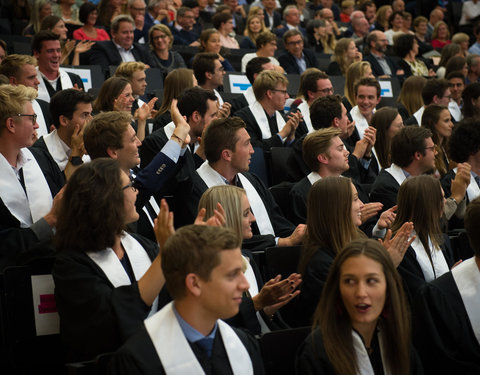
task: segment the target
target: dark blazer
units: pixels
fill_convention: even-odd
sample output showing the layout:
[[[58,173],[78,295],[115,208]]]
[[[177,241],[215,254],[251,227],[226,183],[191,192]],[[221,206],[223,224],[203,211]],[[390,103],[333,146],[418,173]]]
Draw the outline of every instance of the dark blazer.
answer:
[[[89,59],[89,65],[100,65],[105,73],[105,77],[109,75],[109,66],[114,65],[116,66],[122,63],[122,59],[113,41],[101,41],[94,44],[92,48],[92,52]],[[146,63],[144,64],[153,65],[148,51],[138,43],[133,43],[132,53],[136,61],[140,61]]]
[[[397,201],[397,197],[398,191],[400,187],[398,183],[395,179],[388,171],[382,170],[379,174],[372,186],[370,197],[370,202],[379,202],[383,204],[382,212],[396,205]]]
[[[267,13],[265,9],[264,11],[264,18],[265,26],[270,29],[273,30],[279,26],[280,26],[282,22],[282,18],[281,14],[277,11],[274,11],[273,14],[273,26],[271,27],[269,18]]]
[[[277,58],[280,64],[284,69],[287,74],[301,74],[300,70],[293,55],[286,51]],[[319,68],[318,62],[314,52],[308,49],[303,49],[304,58],[306,63],[306,68]]]
[[[197,34],[193,31],[179,30],[173,26],[171,26],[170,29],[174,38],[174,42],[173,43],[177,45],[189,45],[193,42],[199,39],[199,35]]]
[[[372,72],[376,77],[379,76],[388,74],[382,69],[382,68],[375,57],[371,53],[369,54],[364,56],[363,60],[369,62],[371,66],[372,70]],[[391,76],[395,76],[396,74],[397,69],[396,65],[390,56],[385,56],[385,59],[391,71]]]

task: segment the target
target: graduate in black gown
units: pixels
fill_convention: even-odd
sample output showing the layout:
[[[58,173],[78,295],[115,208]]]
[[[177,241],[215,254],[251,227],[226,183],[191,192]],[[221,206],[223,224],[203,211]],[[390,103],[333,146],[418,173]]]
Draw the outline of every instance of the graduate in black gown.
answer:
[[[468,204],[465,216],[465,226],[471,245],[475,253],[474,257],[464,261],[449,272],[421,288],[413,305],[413,314],[414,342],[418,350],[425,369],[431,374],[450,374],[454,373],[471,375],[480,373],[480,327],[479,323],[480,311],[480,233],[477,226],[480,221],[480,199],[478,198]]]
[[[164,277],[161,269],[158,245],[138,235],[131,235],[123,231],[126,225],[139,219],[135,206],[137,191],[127,175],[113,159],[99,158],[78,168],[69,181],[58,217],[55,241],[58,252],[53,271],[56,303],[60,317],[60,332],[63,340],[71,352],[70,360],[86,360],[102,353],[114,351],[131,335],[138,329],[145,318],[167,302],[169,298],[165,291],[161,293],[164,283]],[[168,208],[163,200],[161,213],[168,213]]]
[[[260,375],[264,373],[263,365],[255,339],[245,332],[232,328],[221,320],[231,317],[238,313],[243,293],[250,287],[243,271],[243,262],[240,248],[241,240],[233,231],[225,228],[195,225],[190,225],[179,229],[166,243],[161,252],[161,262],[168,290],[174,300],[155,315],[145,321],[139,332],[130,339],[126,343],[113,357],[109,365],[109,374],[147,375],[170,374],[241,374]]]
[[[245,275],[251,287],[243,295],[238,314],[226,321],[234,327],[246,328],[252,333],[258,335],[273,330],[290,328],[283,321],[277,311],[297,296],[301,291],[294,291],[301,282],[301,276],[295,272],[290,275],[278,275],[264,284],[260,271],[251,254],[248,250],[242,250],[242,256],[244,260]],[[230,185],[219,185],[210,188],[204,192],[199,202],[199,209],[206,208],[206,217],[212,216],[220,203],[225,212],[225,225],[234,231],[243,239],[248,239],[253,236],[251,224],[255,221],[255,217],[252,213],[248,199],[244,189]]]
[[[313,331],[299,349],[296,362],[297,374],[338,374],[347,375],[362,374],[389,375],[424,374],[410,342],[410,321],[406,299],[403,290],[401,280],[389,255],[378,241],[366,239],[359,239],[352,242],[339,253],[331,267],[321,300],[316,310]]]

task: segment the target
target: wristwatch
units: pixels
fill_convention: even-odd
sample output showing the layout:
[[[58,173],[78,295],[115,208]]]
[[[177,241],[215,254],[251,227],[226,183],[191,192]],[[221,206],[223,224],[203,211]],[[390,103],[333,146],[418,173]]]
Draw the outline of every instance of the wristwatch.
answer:
[[[69,160],[72,165],[75,166],[79,166],[83,164],[83,162],[82,157],[78,156],[71,156]]]

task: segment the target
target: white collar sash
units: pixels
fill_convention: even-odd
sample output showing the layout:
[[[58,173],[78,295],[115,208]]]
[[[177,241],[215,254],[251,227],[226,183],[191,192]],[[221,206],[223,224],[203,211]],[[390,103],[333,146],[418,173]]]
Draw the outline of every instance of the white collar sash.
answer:
[[[416,119],[419,127],[420,125],[421,127],[423,113],[424,113],[425,108],[423,105],[421,108],[416,111],[413,115]]]
[[[385,169],[385,171],[392,175],[392,176],[396,181],[400,186],[406,178],[405,173],[402,171],[404,170],[395,164],[393,162],[390,167]]]
[[[472,174],[470,176],[470,182],[468,186],[467,185],[467,189],[466,193],[470,203],[473,200],[479,196],[480,196],[480,188]],[[457,172],[458,168],[456,166],[454,169],[455,174],[457,174]]]
[[[223,99],[219,93],[216,89],[213,89],[213,91],[215,95],[216,96],[220,106],[223,105],[224,102]]]
[[[37,69],[37,78],[40,82],[38,86],[38,96],[37,98],[45,101],[49,103],[50,101],[50,96],[47,89],[42,75],[38,69],[38,66]],[[59,71],[60,74],[58,78],[60,81],[62,86],[62,90],[68,89],[73,87],[73,84],[68,74],[60,68]]]
[[[20,156],[25,162],[22,168],[25,186],[24,190],[12,167],[1,153],[0,156],[0,173],[2,177],[0,180],[0,196],[3,202],[13,216],[18,219],[22,228],[26,228],[30,226],[48,213],[51,208],[53,201],[50,189],[41,169],[38,163],[30,151],[26,148],[20,150]]]
[[[480,297],[480,273],[474,257],[464,261],[456,267],[452,269],[452,275],[460,294],[477,341],[480,345]]]
[[[375,374],[366,349],[363,341],[359,334],[356,331],[352,330],[353,347],[356,355],[356,359],[358,370],[358,375],[373,375]],[[383,352],[384,344],[383,336],[380,329],[377,334],[378,336],[380,351],[384,372],[385,375],[389,375],[392,374],[391,370],[387,366],[387,362]]]
[[[68,162],[68,154],[70,150],[68,146],[62,141],[58,135],[57,130],[56,130],[44,136],[43,137],[45,143],[48,150],[50,154],[58,165],[61,171],[64,171]]]
[[[422,270],[425,280],[429,282],[439,277],[450,270],[444,256],[443,252],[439,248],[435,248],[430,238],[428,238],[428,242],[431,252],[432,264],[422,243],[418,237],[417,237],[411,245],[415,253],[417,262]]]
[[[368,127],[369,125],[366,119],[361,113],[357,105],[351,109],[350,113],[352,117],[352,118],[355,122],[355,126],[357,129],[360,139],[363,139],[365,131]],[[372,112],[375,113],[375,110]]]
[[[186,374],[195,375],[205,374],[201,366],[191,348],[180,326],[173,310],[173,302],[171,302],[150,318],[144,321],[144,325],[161,362],[166,374],[173,375],[182,375]],[[253,375],[253,366],[249,354],[241,341],[234,331],[227,324],[220,320],[217,320],[218,326],[232,370],[234,375]]]
[[[253,90],[253,88],[254,87],[250,86],[243,92],[243,96],[244,96],[249,106],[255,102],[256,100]]]
[[[240,173],[237,175],[245,191],[253,213],[255,216],[257,225],[261,234],[264,235],[270,234],[275,236],[275,233],[266,209],[264,204],[256,189],[248,179]],[[224,185],[226,183],[223,177],[209,165],[208,161],[205,161],[197,170],[197,172],[202,179],[209,188],[213,186]]]
[[[117,288],[122,286],[131,285],[130,278],[112,248],[108,248],[104,250],[96,252],[87,252],[87,255],[100,267],[114,287]],[[144,275],[151,265],[152,261],[145,250],[137,240],[124,231],[121,236],[121,242],[130,262],[136,280],[138,281]],[[155,313],[158,308],[158,296],[152,305],[152,306],[149,316]]]
[[[304,121],[307,127],[308,131],[308,133],[310,133],[314,131],[311,121],[310,116],[310,112],[308,104],[304,99],[301,104],[297,107],[300,111],[302,115]]]
[[[262,139],[268,139],[272,137],[271,131],[265,111],[262,106],[258,101],[253,102],[249,107],[261,131],[262,135]],[[285,121],[279,111],[275,111],[277,126],[278,131],[281,131],[285,125]]]
[[[40,104],[36,101],[38,100],[33,100],[32,103],[33,109],[35,113],[37,116],[37,122],[39,126],[37,130],[38,137],[40,137],[48,134],[49,132],[49,128],[50,124],[47,126]]]
[[[317,172],[312,172],[308,174],[307,177],[311,184],[312,185],[316,182],[322,178]]]

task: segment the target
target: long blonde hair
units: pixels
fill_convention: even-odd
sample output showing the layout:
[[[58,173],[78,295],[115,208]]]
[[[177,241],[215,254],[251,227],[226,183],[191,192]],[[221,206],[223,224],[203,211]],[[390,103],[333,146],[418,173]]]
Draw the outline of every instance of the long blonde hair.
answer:
[[[351,64],[348,68],[345,75],[345,85],[344,92],[346,97],[352,106],[356,105],[355,104],[355,85],[360,79],[365,77],[365,73],[369,67],[371,70],[371,64],[367,61],[359,61]]]
[[[404,82],[398,98],[397,102],[404,105],[408,112],[409,116],[413,116],[413,115],[418,109],[424,105],[423,99],[421,94],[424,87],[427,81],[426,77],[420,76],[409,76]]]
[[[347,56],[347,51],[351,42],[354,40],[350,38],[341,38],[337,43],[334,50],[334,53],[331,58],[332,61],[336,61],[339,65],[342,74],[345,74],[349,66],[351,65],[352,61],[349,60]]]
[[[264,22],[262,18],[258,14],[254,14],[250,15],[249,13],[249,15],[246,22],[246,26],[244,31],[244,35],[250,38],[255,45],[256,45],[256,40],[259,34],[266,31],[269,31],[268,27],[267,29]],[[251,32],[250,28],[249,27],[250,22],[255,18],[259,20],[261,25],[261,27],[260,31],[255,33]]]

